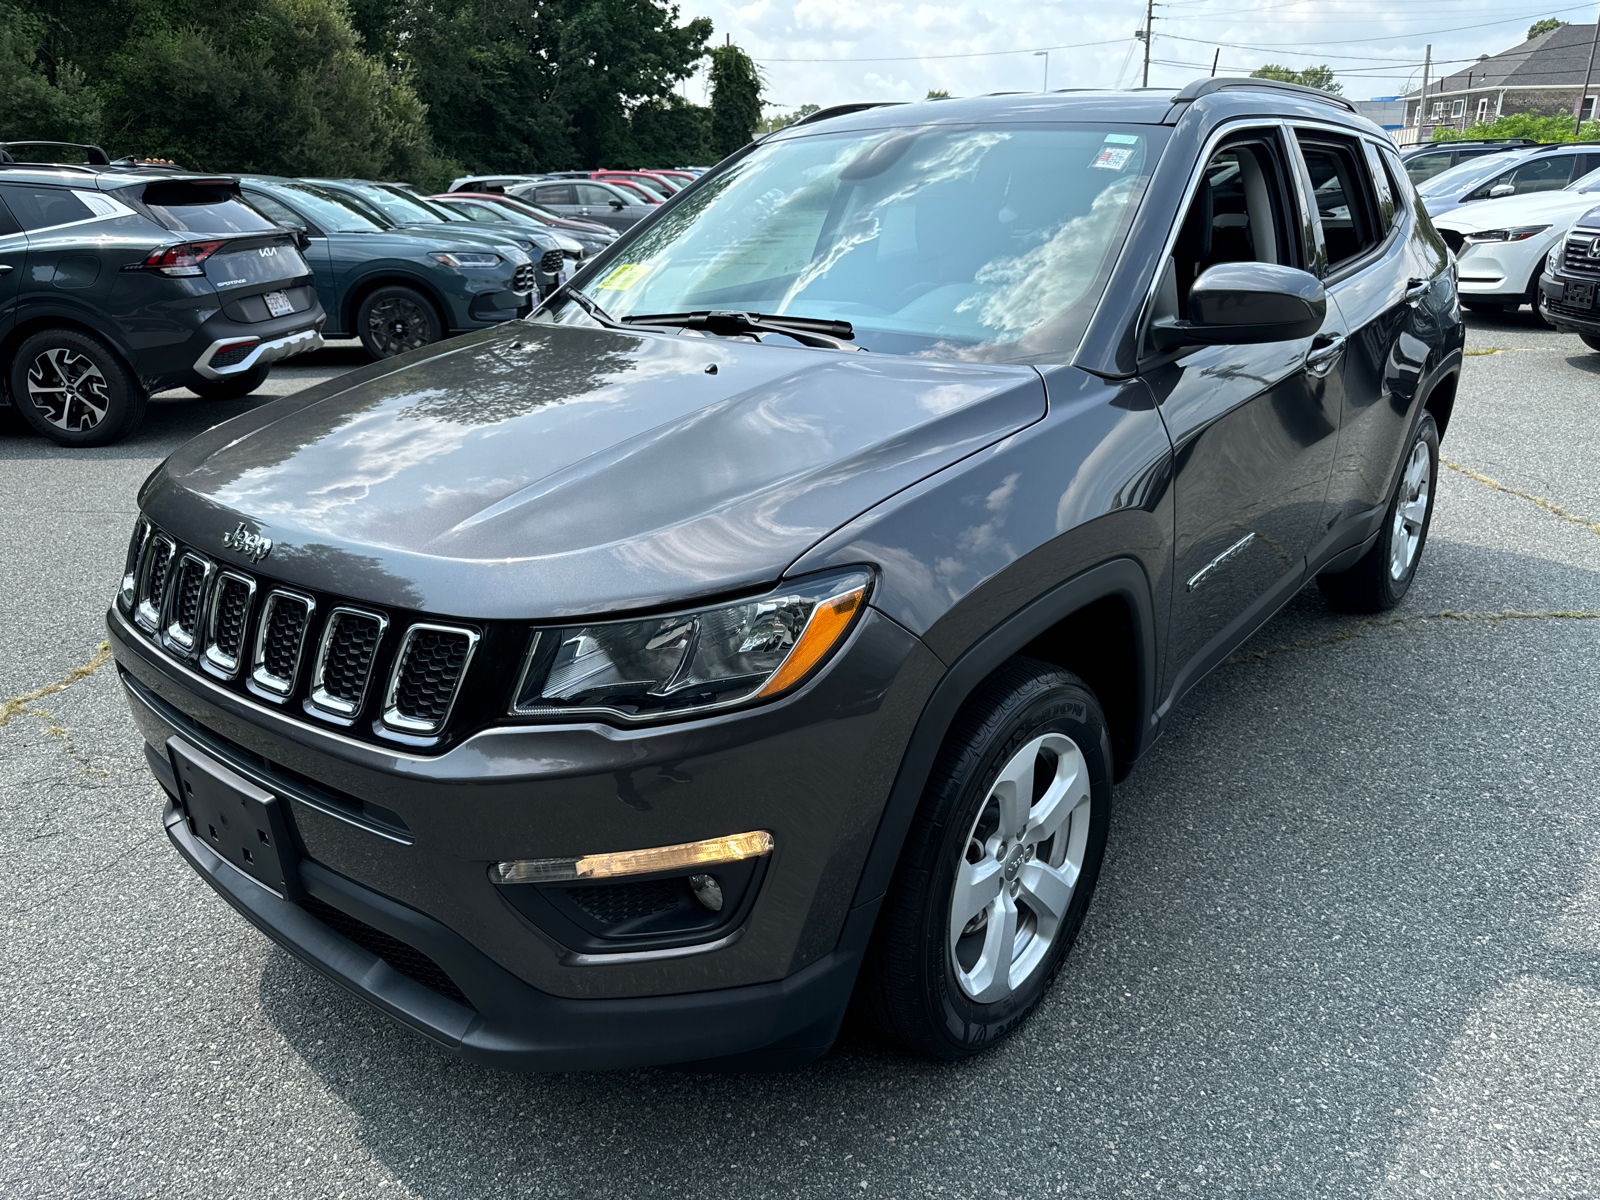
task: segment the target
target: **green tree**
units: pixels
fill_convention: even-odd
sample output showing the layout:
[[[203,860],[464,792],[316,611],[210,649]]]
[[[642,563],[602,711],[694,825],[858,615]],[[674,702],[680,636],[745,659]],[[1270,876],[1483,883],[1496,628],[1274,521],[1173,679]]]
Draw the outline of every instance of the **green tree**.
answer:
[[[791,113],[778,113],[762,119],[756,126],[756,131],[760,133],[769,133],[795,123],[803,118],[821,110],[821,106],[807,102]]]
[[[761,83],[756,63],[739,47],[730,43],[712,49],[710,76],[712,91],[711,151],[714,158],[719,159],[735,152],[750,141],[761,120]]]
[[[1267,64],[1251,72],[1250,77],[1276,80],[1316,88],[1335,95],[1342,94],[1342,85],[1336,83],[1333,70],[1325,65],[1312,66],[1299,70],[1275,64]]]
[[[710,147],[711,113],[710,108],[692,104],[676,94],[670,94],[664,99],[648,100],[636,107],[629,118],[637,157],[627,165],[652,167],[702,165],[712,158]]]
[[[1466,139],[1530,138],[1544,143],[1600,140],[1600,121],[1585,121],[1581,130],[1575,129],[1572,114],[1546,115],[1535,113],[1506,114],[1495,121],[1471,124],[1464,131],[1444,126],[1435,126],[1432,139],[1437,142]]]
[[[53,61],[49,72],[40,56],[48,35],[46,23],[8,4],[0,3],[0,140],[42,139],[92,143],[100,137],[102,113],[99,97],[87,86],[81,71],[68,61]]]
[[[951,98],[950,91],[943,89],[931,89],[926,92],[925,100],[946,99]]]
[[[1543,34],[1565,25],[1569,23],[1553,18],[1546,18],[1535,22],[1529,28],[1527,34],[1527,40],[1531,40]]]

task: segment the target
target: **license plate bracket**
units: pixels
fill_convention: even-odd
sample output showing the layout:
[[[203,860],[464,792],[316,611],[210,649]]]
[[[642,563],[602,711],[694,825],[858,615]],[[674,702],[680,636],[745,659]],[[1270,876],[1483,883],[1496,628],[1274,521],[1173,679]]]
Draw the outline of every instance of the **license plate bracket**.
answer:
[[[1591,282],[1583,282],[1569,281],[1564,283],[1563,303],[1584,308],[1592,308],[1594,304],[1595,284]]]
[[[297,899],[303,894],[299,883],[297,862],[283,801],[176,736],[168,740],[168,750],[180,791],[183,811],[191,833],[227,863],[256,882],[287,899]]]
[[[270,316],[275,317],[291,316],[294,310],[293,305],[285,292],[281,291],[265,293],[264,297]]]

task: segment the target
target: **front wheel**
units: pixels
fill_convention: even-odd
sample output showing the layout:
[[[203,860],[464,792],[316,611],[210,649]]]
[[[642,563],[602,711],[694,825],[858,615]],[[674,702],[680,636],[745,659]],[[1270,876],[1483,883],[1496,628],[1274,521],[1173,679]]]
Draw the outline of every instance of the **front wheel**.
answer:
[[[1378,612],[1394,607],[1404,598],[1414,578],[1430,528],[1439,458],[1438,428],[1431,414],[1424,413],[1415,431],[1376,542],[1356,564],[1339,574],[1319,574],[1316,581],[1325,597],[1338,608],[1355,612]]]
[[[406,286],[392,285],[377,288],[361,301],[356,314],[356,332],[368,352],[376,359],[388,358],[440,340],[443,336],[442,324],[432,303],[419,291]]]
[[[1104,854],[1109,823],[1111,756],[1107,726],[1093,693],[1072,673],[1034,659],[1014,658],[988,679],[965,705],[942,746],[906,842],[864,966],[861,999],[867,1017],[886,1034],[931,1057],[954,1060],[975,1054],[1010,1034],[1038,1005],[1083,922]]]
[[[78,329],[48,329],[26,339],[18,348],[10,369],[10,391],[19,414],[38,432],[63,446],[86,447],[110,444],[131,433],[144,417],[147,401],[146,391],[116,352],[99,339]]]
[[[1502,302],[1495,302],[1463,299],[1461,303],[1464,308],[1470,311],[1486,315],[1502,315],[1509,306]]]
[[[214,380],[193,382],[188,387],[200,398],[213,401],[223,401],[240,399],[251,394],[266,382],[271,370],[270,364],[257,366],[248,371]]]

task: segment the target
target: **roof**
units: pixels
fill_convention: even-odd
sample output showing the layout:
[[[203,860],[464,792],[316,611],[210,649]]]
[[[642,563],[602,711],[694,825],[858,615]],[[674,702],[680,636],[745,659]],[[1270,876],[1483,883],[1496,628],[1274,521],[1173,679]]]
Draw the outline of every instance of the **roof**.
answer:
[[[1462,69],[1429,84],[1429,95],[1469,89],[1526,86],[1581,85],[1584,81],[1596,35],[1596,24],[1562,25],[1499,54],[1484,57]],[[1597,57],[1595,82],[1600,82],[1600,56]],[[1414,98],[1420,93],[1415,88],[1407,96]]]

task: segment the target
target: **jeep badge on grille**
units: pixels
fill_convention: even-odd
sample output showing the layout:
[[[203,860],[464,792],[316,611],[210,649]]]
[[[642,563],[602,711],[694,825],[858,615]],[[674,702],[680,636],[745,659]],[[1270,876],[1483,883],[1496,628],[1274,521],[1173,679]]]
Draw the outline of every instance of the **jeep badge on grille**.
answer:
[[[272,540],[257,533],[246,532],[244,523],[240,522],[234,531],[223,533],[222,542],[225,548],[236,550],[249,558],[252,563],[258,563],[269,554],[273,546]]]

